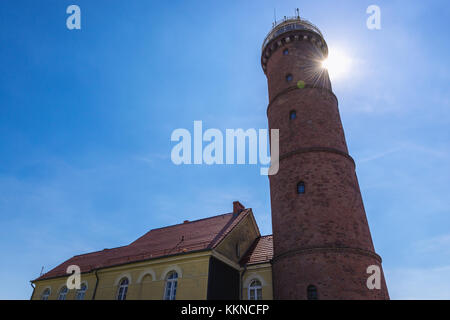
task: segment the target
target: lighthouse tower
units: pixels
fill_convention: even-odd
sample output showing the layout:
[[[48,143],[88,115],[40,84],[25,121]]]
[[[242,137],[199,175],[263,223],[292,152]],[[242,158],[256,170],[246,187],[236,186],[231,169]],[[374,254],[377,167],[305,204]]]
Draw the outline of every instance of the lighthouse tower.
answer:
[[[328,74],[321,64],[328,54],[327,45],[319,29],[298,16],[275,23],[263,43],[261,63],[268,80],[269,102],[267,110],[269,129],[279,129],[279,172],[269,177],[270,183],[274,247],[273,270],[274,299],[389,299],[381,263],[381,257],[375,253],[355,171],[355,163],[348,151],[338,108],[338,101],[332,90]]]

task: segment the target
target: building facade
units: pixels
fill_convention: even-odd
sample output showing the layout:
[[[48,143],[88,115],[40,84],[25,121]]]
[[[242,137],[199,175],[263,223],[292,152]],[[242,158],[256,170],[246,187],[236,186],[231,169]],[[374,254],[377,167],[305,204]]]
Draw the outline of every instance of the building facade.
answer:
[[[151,300],[196,299],[200,300],[211,299],[217,300],[224,299],[272,299],[272,270],[270,262],[272,258],[272,236],[261,236],[252,211],[236,201],[233,205],[233,212],[195,221],[186,221],[177,225],[152,230],[137,240],[126,246],[75,256],[31,282],[35,287],[31,298],[37,300],[95,299],[102,300],[146,299]],[[67,281],[70,275],[66,272],[71,264],[80,267],[81,273],[80,289],[67,290]]]

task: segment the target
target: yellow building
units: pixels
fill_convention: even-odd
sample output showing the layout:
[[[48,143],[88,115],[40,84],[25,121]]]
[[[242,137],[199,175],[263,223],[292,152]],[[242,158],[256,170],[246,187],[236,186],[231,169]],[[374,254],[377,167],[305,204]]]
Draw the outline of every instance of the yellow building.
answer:
[[[35,287],[31,298],[36,300],[43,299],[93,299],[100,300],[123,299],[199,299],[272,299],[272,272],[271,261],[273,254],[272,236],[261,236],[252,211],[236,201],[233,205],[233,212],[195,221],[185,221],[180,224],[152,230],[130,244],[125,246],[75,256],[31,282]],[[79,289],[67,289],[68,266],[78,266],[81,272]]]

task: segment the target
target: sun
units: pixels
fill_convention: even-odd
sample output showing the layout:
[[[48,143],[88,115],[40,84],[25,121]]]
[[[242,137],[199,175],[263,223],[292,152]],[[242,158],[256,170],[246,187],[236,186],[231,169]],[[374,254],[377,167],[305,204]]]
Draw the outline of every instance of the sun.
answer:
[[[331,79],[336,79],[344,77],[349,73],[352,62],[351,58],[349,56],[345,51],[340,48],[330,48],[329,53],[327,59],[322,61],[322,68],[327,69]]]

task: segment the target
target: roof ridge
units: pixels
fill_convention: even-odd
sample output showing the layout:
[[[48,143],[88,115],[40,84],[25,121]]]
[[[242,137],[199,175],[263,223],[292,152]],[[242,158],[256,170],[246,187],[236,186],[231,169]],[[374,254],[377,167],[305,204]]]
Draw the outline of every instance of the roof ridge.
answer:
[[[128,245],[130,245],[134,244],[134,243],[148,235],[149,233],[153,231],[165,229],[188,224],[195,223],[202,221],[219,217],[232,214],[233,213],[226,213],[218,215],[204,218],[202,218],[197,220],[186,222],[176,224],[168,226],[151,229],[145,233],[140,237],[135,240]]]
[[[104,251],[117,249],[122,248],[129,246],[129,244],[127,245],[117,247],[109,248],[104,248],[104,249],[91,252],[79,254],[78,255],[74,255],[72,258],[76,257],[89,255],[92,254],[99,253]]]
[[[226,213],[214,216],[208,217],[203,218],[191,221],[179,223],[173,225],[167,226],[151,229],[147,232],[163,229],[170,228],[176,226],[182,225],[189,224],[205,220],[216,218],[218,217],[232,214],[232,212],[230,213]]]
[[[230,212],[164,227],[152,229],[139,238],[128,244],[122,246],[78,254],[73,256],[50,270],[33,281],[35,281],[65,275],[65,267],[69,264],[77,264],[81,267],[81,272],[89,272],[96,268],[105,268],[120,264],[161,257],[168,255],[176,254],[200,250],[211,250],[223,240],[238,225],[252,212],[249,207],[238,214]],[[192,234],[193,238],[183,243],[182,240],[187,240],[184,235]]]

